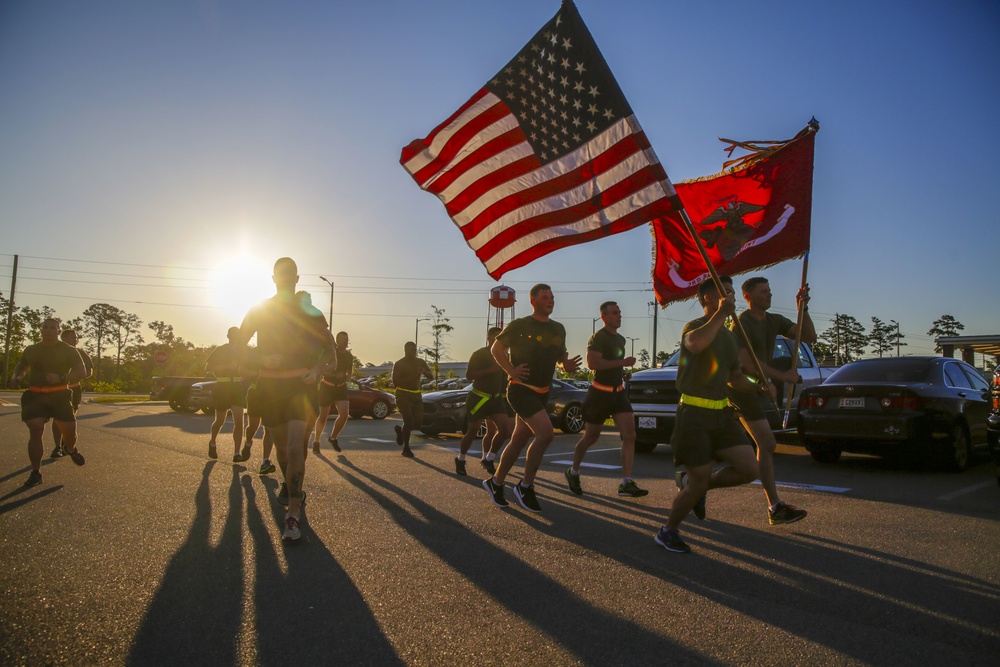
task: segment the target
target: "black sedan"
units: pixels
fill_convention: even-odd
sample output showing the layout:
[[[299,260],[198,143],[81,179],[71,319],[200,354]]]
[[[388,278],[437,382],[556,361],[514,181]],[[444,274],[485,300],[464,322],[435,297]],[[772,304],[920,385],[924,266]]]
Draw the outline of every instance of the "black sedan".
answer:
[[[436,435],[443,432],[454,432],[465,433],[468,422],[465,407],[467,397],[472,385],[471,384],[462,389],[427,393],[423,395],[423,420],[420,431],[428,435]],[[582,404],[587,392],[561,380],[554,379],[550,387],[546,409],[554,427],[572,435],[581,431],[584,425],[582,414]]]
[[[862,360],[844,365],[820,385],[804,390],[799,401],[799,436],[814,459],[821,462],[836,462],[843,451],[935,461],[952,471],[967,469],[976,448],[986,445],[986,424],[990,399],[989,386],[975,368],[959,360],[946,357],[897,357]]]
[[[372,389],[362,388],[352,381],[348,386],[349,409],[351,418],[360,418],[368,416],[380,421],[396,411],[396,405],[395,396],[387,392]],[[194,410],[201,409],[207,414],[211,413],[212,391],[215,385],[215,381],[206,381],[192,385],[189,400],[190,404]],[[335,403],[331,410],[331,414],[338,414]]]
[[[987,420],[987,433],[989,449],[996,466],[996,473],[998,485],[1000,485],[1000,365],[994,371],[992,378],[991,412]]]

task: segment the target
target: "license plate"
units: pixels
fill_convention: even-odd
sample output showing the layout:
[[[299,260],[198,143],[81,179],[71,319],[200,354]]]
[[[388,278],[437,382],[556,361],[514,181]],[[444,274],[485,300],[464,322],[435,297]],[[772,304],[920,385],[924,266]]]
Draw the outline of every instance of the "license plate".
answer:
[[[638,417],[638,428],[643,429],[656,429],[656,417]]]
[[[838,404],[839,408],[864,408],[865,403],[864,398],[840,398]]]

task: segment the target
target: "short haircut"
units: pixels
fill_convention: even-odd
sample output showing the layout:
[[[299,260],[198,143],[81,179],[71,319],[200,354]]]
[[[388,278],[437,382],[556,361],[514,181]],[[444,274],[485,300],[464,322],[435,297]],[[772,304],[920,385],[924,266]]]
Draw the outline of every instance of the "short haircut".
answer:
[[[600,310],[601,314],[606,314],[608,308],[618,305],[616,301],[606,301],[600,305]]]
[[[552,291],[550,286],[544,283],[540,283],[533,286],[529,293],[531,299],[535,298],[539,292],[544,291]]]
[[[698,296],[699,302],[703,303],[703,297],[709,294],[719,294],[718,289],[714,279],[709,278],[702,282],[698,290]],[[719,279],[721,283],[732,285],[732,278],[727,275],[720,275]]]
[[[335,336],[339,338],[342,334],[344,336],[348,336],[348,333],[345,331],[341,331],[336,334],[337,335]]]
[[[404,344],[404,350],[409,348],[413,348],[415,351],[417,347],[416,343],[412,341],[409,341]]]
[[[297,266],[294,260],[288,257],[281,257],[274,263],[273,272],[276,275],[280,274],[297,275],[298,273]]]
[[[66,329],[61,332],[60,337],[64,342],[71,336],[76,338],[77,334],[74,329]]]
[[[489,327],[487,333],[488,336],[493,336],[498,334],[503,330],[501,327],[495,326],[493,327]]]
[[[227,335],[227,339],[232,340],[238,337],[240,333],[240,328],[235,326],[228,328]]]
[[[53,322],[59,327],[61,327],[61,322],[62,321],[57,318],[51,317],[47,317],[49,318],[45,318],[42,322],[42,323],[43,328],[48,322]]]
[[[756,276],[750,278],[743,282],[741,288],[742,294],[746,294],[750,292],[753,288],[760,284],[769,283],[768,279],[761,276]]]

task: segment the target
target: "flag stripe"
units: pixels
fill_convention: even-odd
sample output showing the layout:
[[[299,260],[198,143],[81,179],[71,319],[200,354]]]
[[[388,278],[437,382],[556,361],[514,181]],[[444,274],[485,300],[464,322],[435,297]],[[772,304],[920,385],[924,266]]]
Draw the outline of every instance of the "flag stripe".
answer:
[[[437,127],[423,140],[414,140],[403,150],[400,161],[411,175],[418,171],[435,157],[443,142],[436,143],[437,136],[443,133],[461,117],[466,115],[472,107],[479,106],[480,112],[496,102],[489,102],[481,103],[482,99],[487,96],[497,99],[484,87],[474,95],[451,116]],[[420,159],[414,162],[419,157]]]

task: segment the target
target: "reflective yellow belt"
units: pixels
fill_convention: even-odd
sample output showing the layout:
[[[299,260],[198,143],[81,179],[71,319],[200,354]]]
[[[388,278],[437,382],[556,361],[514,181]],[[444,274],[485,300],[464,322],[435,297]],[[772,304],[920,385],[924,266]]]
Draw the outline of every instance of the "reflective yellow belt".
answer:
[[[336,384],[328,381],[324,378],[321,378],[321,383],[331,387],[341,387],[346,386],[346,382],[344,383]]]
[[[688,405],[713,410],[721,410],[729,406],[728,399],[723,399],[713,400],[685,394],[681,394],[680,404]]]
[[[592,381],[591,383],[591,387],[600,391],[610,393],[616,393],[624,390],[623,384],[615,386],[607,385]]]
[[[473,415],[486,403],[497,395],[487,393],[474,389],[469,392],[475,395],[481,397],[474,407],[469,410],[469,414]]]
[[[521,382],[511,380],[509,384],[522,386],[527,388],[537,393],[542,394],[546,394],[550,391],[548,387],[543,388],[535,386]]]
[[[73,384],[68,385],[68,388],[72,389],[77,388],[78,388],[82,385],[78,382]]]
[[[306,368],[300,368],[296,369],[283,370],[261,369],[260,372],[260,377],[270,379],[293,379],[302,377],[310,369]]]
[[[415,394],[421,394],[421,390],[419,389],[408,389],[400,387],[397,387],[396,390]]]

